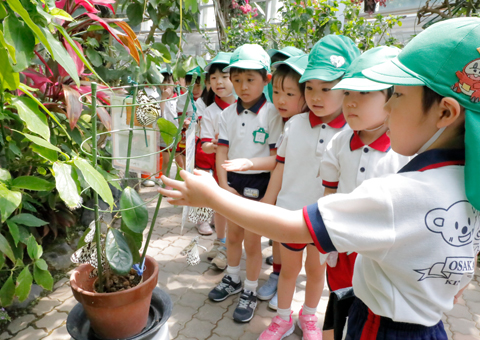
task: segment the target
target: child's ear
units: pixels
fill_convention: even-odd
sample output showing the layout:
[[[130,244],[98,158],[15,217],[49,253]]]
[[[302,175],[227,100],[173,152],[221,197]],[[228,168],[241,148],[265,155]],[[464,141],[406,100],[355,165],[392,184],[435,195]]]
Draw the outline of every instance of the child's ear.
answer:
[[[438,108],[440,112],[440,118],[437,123],[437,128],[441,128],[446,127],[453,124],[461,116],[462,112],[462,108],[458,101],[451,97],[444,97],[440,102]]]

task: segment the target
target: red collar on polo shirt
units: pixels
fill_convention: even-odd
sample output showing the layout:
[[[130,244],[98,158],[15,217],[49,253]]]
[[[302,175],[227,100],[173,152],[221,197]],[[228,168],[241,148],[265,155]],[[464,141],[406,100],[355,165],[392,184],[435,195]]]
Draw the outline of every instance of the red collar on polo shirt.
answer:
[[[337,117],[330,122],[325,124],[333,128],[334,128],[338,129],[344,127],[346,123],[345,117],[344,117],[343,113],[340,113]],[[311,111],[310,110],[309,116],[309,120],[312,128],[318,125],[323,124],[323,122],[322,118],[317,116]]]
[[[241,99],[238,99],[237,104],[237,114],[239,114],[245,111],[246,110],[250,111],[256,114],[258,114],[260,110],[265,104],[267,100],[266,99],[265,95],[262,93],[262,95],[258,101],[251,107],[249,109],[245,109],[242,104]]]
[[[232,104],[230,104],[222,100],[219,96],[215,96],[215,102],[220,109],[223,110],[224,110]]]
[[[378,138],[374,141],[368,145],[374,149],[379,151],[384,152],[388,151],[390,148],[390,138],[386,135],[388,134],[384,133]],[[361,139],[357,131],[354,131],[351,138],[350,143],[350,147],[351,151],[357,150],[365,145]]]

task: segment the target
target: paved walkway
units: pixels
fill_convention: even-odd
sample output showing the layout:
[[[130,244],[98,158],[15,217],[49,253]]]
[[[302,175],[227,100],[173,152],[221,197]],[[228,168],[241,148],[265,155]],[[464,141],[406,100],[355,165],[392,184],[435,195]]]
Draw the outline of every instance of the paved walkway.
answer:
[[[205,256],[201,256],[203,261],[197,266],[189,267],[180,252],[190,242],[191,238],[198,235],[194,226],[189,223],[180,236],[181,210],[163,202],[148,254],[158,261],[160,268],[158,285],[170,294],[174,304],[173,313],[168,322],[171,339],[184,340],[195,339],[199,340],[210,339],[242,340],[255,339],[268,325],[275,315],[266,302],[260,302],[255,316],[249,324],[236,324],[232,318],[238,295],[219,303],[213,303],[207,299],[208,293],[222,277],[223,273],[211,268],[206,261]],[[7,331],[0,335],[0,340],[10,339],[19,340],[70,340],[65,326],[67,315],[76,303],[72,295],[68,280],[64,279],[55,284],[53,292],[44,297],[27,314],[12,321]],[[443,318],[449,339],[458,340],[480,340],[480,271],[477,271],[474,279],[465,292],[459,304]],[[303,302],[306,278],[303,270],[297,281],[297,288],[292,307],[296,319]],[[328,297],[328,289],[325,287],[317,316],[322,323]],[[268,277],[271,267],[263,264],[260,280],[261,285]],[[209,249],[212,245],[214,237],[201,237],[200,243]],[[268,242],[265,238],[262,243],[264,257],[271,255]],[[285,340],[301,340],[301,333],[297,328],[295,332]],[[151,189],[142,189],[143,198],[153,197],[155,192]],[[155,201],[149,204],[150,211],[154,209]],[[246,264],[242,259],[242,270]]]

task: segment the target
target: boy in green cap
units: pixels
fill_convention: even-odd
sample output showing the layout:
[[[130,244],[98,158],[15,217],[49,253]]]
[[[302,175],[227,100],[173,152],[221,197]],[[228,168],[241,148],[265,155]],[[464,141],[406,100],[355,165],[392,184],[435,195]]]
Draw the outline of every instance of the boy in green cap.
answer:
[[[159,190],[177,204],[209,206],[246,229],[280,241],[314,242],[320,251],[358,252],[353,280],[356,299],[350,311],[346,339],[448,339],[441,320],[443,314],[451,309],[473,276],[480,245],[480,197],[478,169],[480,162],[480,105],[477,99],[477,75],[480,56],[480,18],[457,18],[436,23],[412,39],[396,59],[362,72],[370,79],[395,85],[393,96],[386,105],[388,132],[393,150],[405,156],[418,155],[396,174],[368,180],[351,193],[330,195],[300,211],[292,212],[256,202],[244,200],[214,186],[213,178],[204,173],[189,174],[182,172],[185,183],[164,179],[178,191]]]
[[[271,79],[270,68],[270,59],[268,55],[258,44],[245,44],[235,50],[231,57],[229,66],[224,71],[229,70],[234,89],[239,98],[237,103],[232,104],[221,113],[219,125],[219,134],[216,158],[217,173],[219,185],[233,194],[255,200],[261,200],[269,183],[270,172],[266,171],[233,172],[227,173],[221,166],[226,159],[262,157],[276,154],[275,145],[283,129],[283,122],[273,104],[267,102],[262,90]],[[245,240],[246,263],[246,278],[244,282],[244,288],[233,316],[235,321],[242,322],[247,322],[252,319],[257,303],[256,290],[262,262],[261,243],[261,236],[244,230],[236,224],[228,220],[227,237],[227,257],[228,265],[226,274],[219,285],[209,293],[209,298],[213,301],[223,301],[230,295],[238,293],[242,290],[242,284],[240,280],[240,261],[242,254],[242,241]]]

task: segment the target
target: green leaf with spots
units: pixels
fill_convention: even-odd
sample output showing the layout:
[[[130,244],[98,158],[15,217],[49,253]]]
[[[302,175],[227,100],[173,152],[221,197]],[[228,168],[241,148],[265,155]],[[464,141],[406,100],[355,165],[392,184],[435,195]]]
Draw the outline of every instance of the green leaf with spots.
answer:
[[[130,249],[126,240],[123,235],[119,230],[110,228],[108,231],[106,239],[106,256],[112,270],[116,273],[120,275],[128,274],[133,265],[133,258]]]

